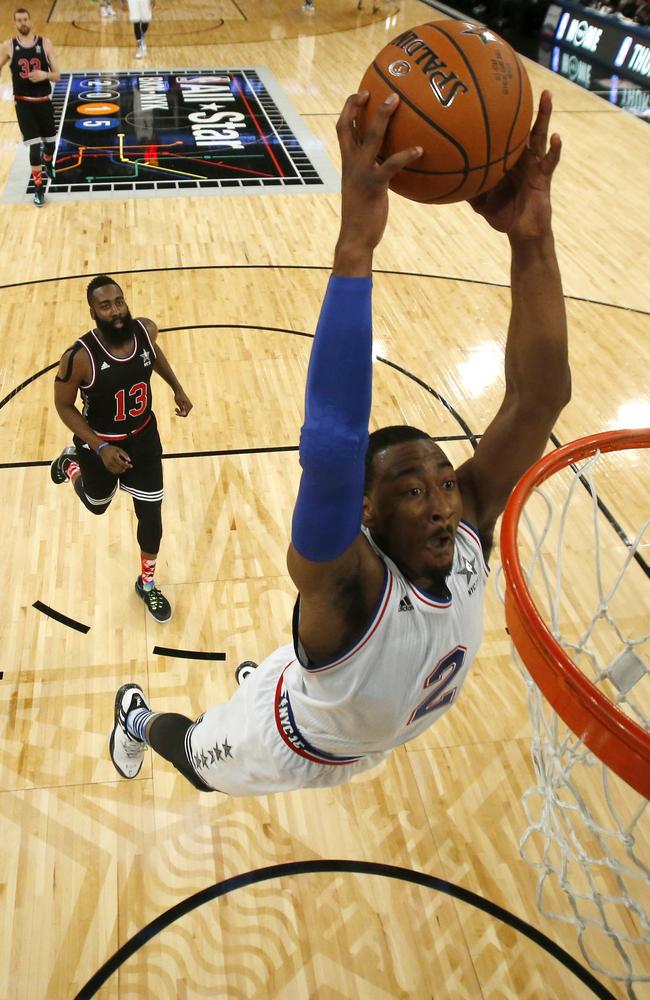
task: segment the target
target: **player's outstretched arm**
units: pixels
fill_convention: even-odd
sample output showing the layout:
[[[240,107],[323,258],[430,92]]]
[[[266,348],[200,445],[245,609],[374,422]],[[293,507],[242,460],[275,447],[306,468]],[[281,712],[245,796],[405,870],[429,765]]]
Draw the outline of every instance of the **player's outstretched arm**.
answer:
[[[565,305],[551,222],[551,180],[560,158],[561,144],[558,134],[547,138],[552,106],[550,93],[546,90],[540,98],[539,109],[526,152],[515,167],[494,190],[472,201],[472,205],[492,227],[507,234],[511,245],[511,314],[505,353],[505,394],[499,410],[485,432],[473,457],[457,471],[467,518],[473,520],[487,549],[491,543],[494,526],[520,476],[542,455],[555,421],[570,398],[571,386]]]
[[[305,402],[305,417],[300,440],[301,481],[292,524],[292,538],[287,561],[289,572],[301,595],[300,637],[310,657],[322,661],[335,654],[346,644],[351,627],[357,630],[373,612],[383,580],[382,565],[360,533],[372,379],[372,346],[371,279],[373,253],[383,234],[388,216],[388,184],[393,174],[422,153],[414,148],[394,155],[380,166],[376,161],[391,116],[399,101],[384,102],[363,138],[355,126],[355,116],[367,99],[367,94],[355,94],[347,100],[337,126],[342,162],[342,194],[341,223],[332,273],[322,307],[309,363]],[[354,591],[355,609],[350,608],[350,590]]]
[[[380,165],[376,161],[382,146],[390,118],[399,104],[399,97],[393,92],[380,107],[362,137],[356,123],[356,117],[369,98],[365,90],[348,98],[337,123],[337,132],[342,162],[341,226],[334,257],[333,274],[351,277],[367,277],[371,276],[373,252],[383,236],[388,216],[388,184],[395,174],[422,155],[422,147],[413,147],[395,154]]]
[[[34,70],[29,73],[28,78],[30,82],[37,83],[45,81],[58,82],[61,76],[56,55],[49,39],[45,38],[43,41],[44,50],[50,66],[50,70]]]
[[[50,65],[50,72],[46,75],[51,82],[58,82],[61,78],[61,74],[57,55],[51,42],[48,38],[44,38],[44,49]]]
[[[182,387],[170,364],[158,342],[158,328],[152,320],[145,318],[141,318],[146,327],[151,341],[155,346],[156,357],[153,368],[173,390],[176,407],[175,411],[178,416],[186,417],[194,406]]]
[[[10,61],[11,57],[11,45],[10,40],[6,40],[0,44],[0,72],[6,64]]]

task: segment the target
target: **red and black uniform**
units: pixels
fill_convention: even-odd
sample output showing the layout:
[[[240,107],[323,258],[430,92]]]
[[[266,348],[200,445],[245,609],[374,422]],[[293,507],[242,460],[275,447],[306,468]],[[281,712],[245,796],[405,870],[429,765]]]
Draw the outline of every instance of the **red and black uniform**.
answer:
[[[103,344],[95,330],[91,330],[79,339],[89,358],[91,369],[91,381],[86,385],[82,385],[83,415],[96,434],[110,442],[120,442],[143,431],[152,417],[150,380],[156,358],[155,350],[144,325],[136,319],[133,325],[133,349],[127,358],[113,356]]]
[[[162,448],[152,407],[150,380],[156,358],[155,348],[143,323],[135,319],[133,326],[133,348],[126,358],[115,357],[103,343],[94,329],[78,339],[76,348],[85,350],[90,361],[91,377],[88,383],[80,387],[83,405],[82,415],[94,432],[106,442],[120,447],[129,454],[134,466],[118,477],[106,469],[100,457],[78,437],[74,438],[82,474],[83,489],[87,502],[95,508],[106,507],[119,487],[138,501],[160,503],[163,497]]]
[[[48,79],[34,84],[28,78],[31,72],[41,70],[49,73],[51,67],[45,51],[42,36],[35,36],[33,44],[25,47],[16,37],[12,39],[12,55],[10,63],[16,112],[24,143],[30,146],[41,142],[54,143],[56,139],[56,130],[53,107],[51,99],[51,84]]]

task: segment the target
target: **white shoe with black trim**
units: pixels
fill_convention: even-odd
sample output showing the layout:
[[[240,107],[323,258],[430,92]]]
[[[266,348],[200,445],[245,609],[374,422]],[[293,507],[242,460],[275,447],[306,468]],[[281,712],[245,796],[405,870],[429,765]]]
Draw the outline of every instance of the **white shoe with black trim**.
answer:
[[[116,695],[114,713],[114,726],[109,738],[109,750],[112,761],[119,774],[128,779],[136,778],[141,769],[147,747],[145,743],[132,737],[126,730],[126,719],[129,712],[137,708],[150,709],[143,692],[139,685],[132,683],[128,683],[119,688]]]
[[[235,670],[235,679],[238,685],[240,685],[257,669],[258,665],[256,662],[248,660],[240,663]]]

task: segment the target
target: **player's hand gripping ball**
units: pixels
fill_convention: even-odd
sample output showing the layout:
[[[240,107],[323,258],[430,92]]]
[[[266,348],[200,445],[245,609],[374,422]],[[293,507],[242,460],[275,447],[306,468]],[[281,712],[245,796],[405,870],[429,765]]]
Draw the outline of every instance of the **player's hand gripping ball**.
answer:
[[[525,150],[531,125],[533,106],[531,88],[527,73],[517,53],[499,36],[487,28],[457,20],[438,20],[407,30],[382,49],[364,75],[359,89],[369,91],[369,97],[358,118],[361,131],[392,90],[400,96],[400,104],[390,121],[379,161],[408,146],[420,145],[424,155],[392,178],[390,189],[412,200],[427,203],[447,203],[470,199],[494,187]]]

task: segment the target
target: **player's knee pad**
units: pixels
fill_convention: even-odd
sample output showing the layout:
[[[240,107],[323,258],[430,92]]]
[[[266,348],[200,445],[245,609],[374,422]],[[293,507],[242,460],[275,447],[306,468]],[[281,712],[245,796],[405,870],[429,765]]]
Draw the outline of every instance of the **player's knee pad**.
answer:
[[[106,512],[106,511],[111,504],[107,504],[99,506],[94,505],[86,501],[85,504],[86,508],[94,515],[99,516]]]
[[[152,721],[148,735],[148,741],[153,749],[172,764],[194,787],[201,791],[213,791],[200,780],[189,761],[186,743],[187,733],[194,723],[186,717],[176,713],[164,713]]]
[[[40,147],[38,143],[33,143],[29,145],[29,157],[31,167],[41,166],[41,160]]]
[[[104,503],[99,504],[89,499],[84,491],[82,477],[78,476],[73,485],[75,491],[83,504],[90,513],[98,516],[104,513],[110,505],[112,497]]]
[[[49,157],[53,157],[55,150],[55,142],[44,142],[43,147],[44,154]]]
[[[137,538],[141,551],[153,554],[158,553],[163,531],[162,526],[161,501],[151,502],[134,499],[134,507],[138,521]]]

